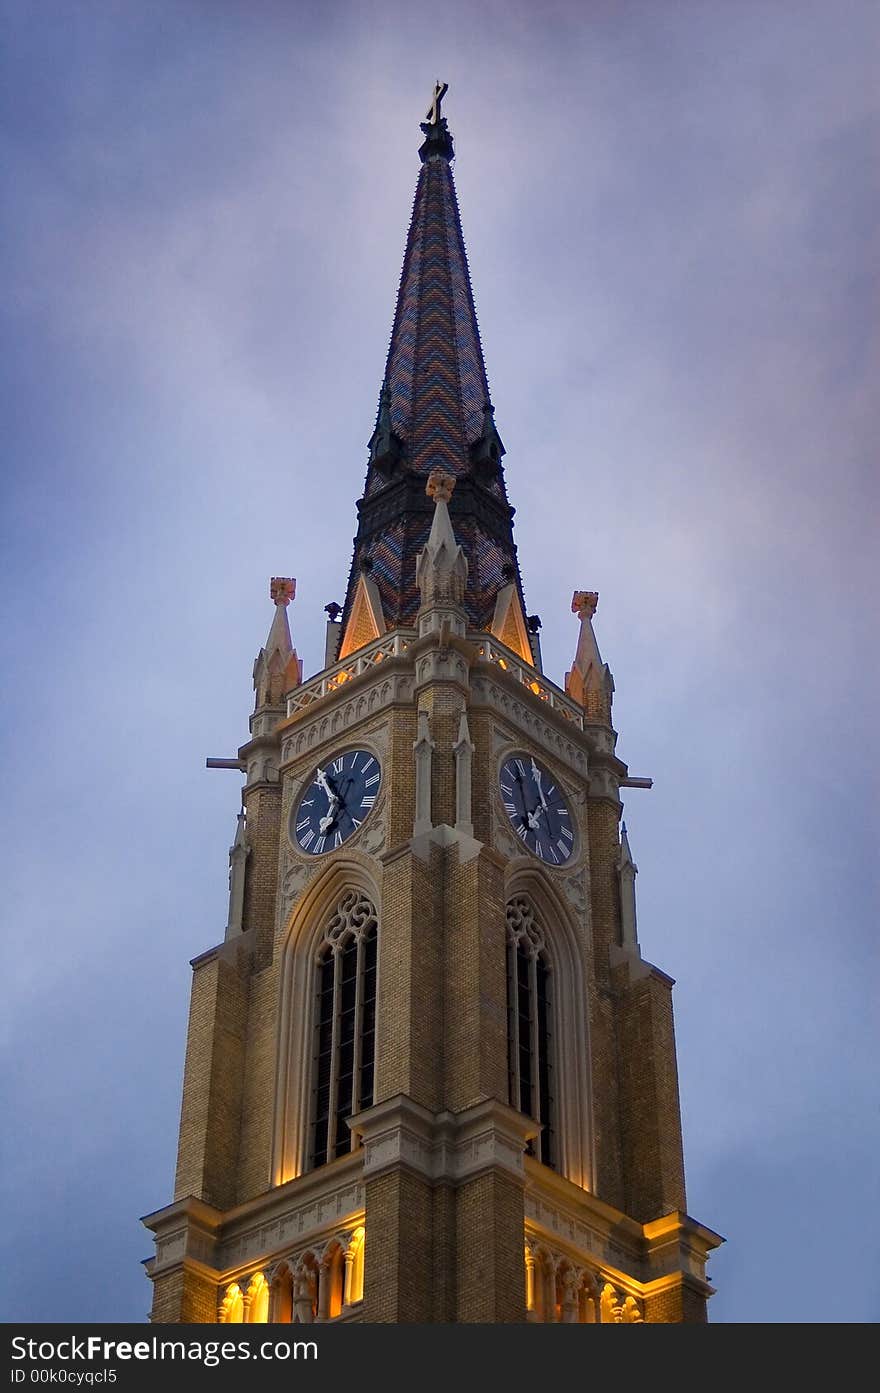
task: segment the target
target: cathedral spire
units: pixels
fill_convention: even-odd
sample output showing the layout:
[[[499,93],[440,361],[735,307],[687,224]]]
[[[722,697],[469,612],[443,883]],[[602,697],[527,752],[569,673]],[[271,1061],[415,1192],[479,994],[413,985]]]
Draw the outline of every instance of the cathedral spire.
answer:
[[[513,584],[521,611],[525,612],[512,529],[513,510],[507,500],[501,461],[505,450],[495,424],[471,286],[451,165],[454,144],[440,106],[448,86],[437,82],[422,130],[421,163],[374,431],[369,442],[369,461],[363,498],[358,503],[359,518],[352,568],[342,615],[342,650],[351,651],[346,634],[358,604],[359,579],[366,567],[380,597],[385,627],[414,626],[419,606],[416,561],[426,545],[435,512],[424,491],[427,477],[437,468],[456,481],[455,493],[449,505],[456,538],[467,560],[468,582],[463,602],[470,627],[491,629],[499,592]]]

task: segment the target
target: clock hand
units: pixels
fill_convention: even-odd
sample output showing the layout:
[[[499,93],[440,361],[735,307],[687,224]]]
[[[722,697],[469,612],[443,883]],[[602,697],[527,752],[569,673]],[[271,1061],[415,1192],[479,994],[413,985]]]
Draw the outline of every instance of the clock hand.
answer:
[[[320,785],[327,795],[329,799],[337,799],[337,794],[330,784],[324,771],[319,767],[316,772],[316,781]]]
[[[545,812],[547,809],[547,805],[542,786],[542,778],[541,773],[533,757],[531,763],[532,774],[541,802],[541,807]]]
[[[327,795],[329,803],[327,813],[320,819],[319,828],[321,835],[325,835],[337,817],[340,804],[339,797],[330,784],[324,771],[319,767],[316,772],[316,780]]]

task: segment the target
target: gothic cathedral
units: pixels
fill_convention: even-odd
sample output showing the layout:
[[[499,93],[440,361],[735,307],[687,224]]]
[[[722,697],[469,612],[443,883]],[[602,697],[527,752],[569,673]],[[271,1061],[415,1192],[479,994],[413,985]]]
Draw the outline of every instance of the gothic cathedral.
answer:
[[[296,582],[272,579],[273,621],[254,668],[255,703],[249,739],[226,765],[246,775],[231,862],[226,941],[195,957],[174,1202],[144,1219],[154,1236],[154,1322],[697,1322],[706,1320],[706,1258],[721,1238],[687,1215],[670,978],[641,957],[636,930],[634,866],[621,816],[620,790],[639,785],[615,752],[611,675],[594,638],[595,592],[575,591],[576,652],[562,686],[543,675],[537,618],[525,606],[501,457],[505,454],[489,395],[451,168],[453,149],[438,84],[422,131],[421,164],[344,604],[330,606],[323,669],[305,681],[287,620]]]

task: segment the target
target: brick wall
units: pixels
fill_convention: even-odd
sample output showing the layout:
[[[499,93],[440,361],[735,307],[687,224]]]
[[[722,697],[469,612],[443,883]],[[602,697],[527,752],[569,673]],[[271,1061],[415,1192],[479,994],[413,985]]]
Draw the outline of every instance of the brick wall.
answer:
[[[239,969],[237,950],[232,946],[195,965],[193,976],[175,1189],[175,1199],[191,1195],[223,1208],[235,1203],[248,987]]]

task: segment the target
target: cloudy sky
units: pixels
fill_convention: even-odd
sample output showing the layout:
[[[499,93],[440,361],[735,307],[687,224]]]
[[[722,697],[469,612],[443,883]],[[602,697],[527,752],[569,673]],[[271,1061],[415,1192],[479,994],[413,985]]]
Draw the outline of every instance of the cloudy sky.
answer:
[[[151,1246],[137,1219],[171,1199],[191,959],[222,937],[239,776],[204,770],[206,755],[231,755],[247,736],[252,663],[270,624],[269,576],[298,578],[290,619],[307,674],[321,666],[324,604],[342,597],[418,164],[419,125],[435,76],[447,80],[457,186],[530,612],[542,615],[546,672],[560,682],[577,640],[571,591],[598,589],[597,637],[615,676],[620,755],[655,788],[626,796],[644,954],[674,976],[690,1212],[729,1240],[710,1264],[715,1321],[870,1321],[880,1317],[876,1249],[877,1177],[877,446],[880,12],[871,0],[595,0],[320,3],[316,0],[3,0],[3,397],[2,546],[4,994],[3,1312],[5,1320],[143,1320],[151,1297],[139,1264]]]

